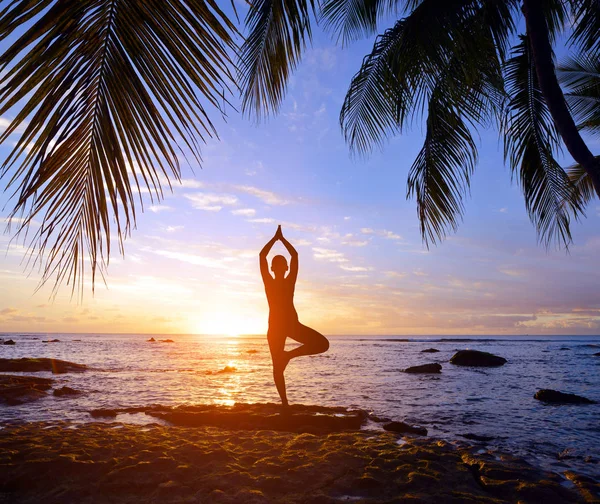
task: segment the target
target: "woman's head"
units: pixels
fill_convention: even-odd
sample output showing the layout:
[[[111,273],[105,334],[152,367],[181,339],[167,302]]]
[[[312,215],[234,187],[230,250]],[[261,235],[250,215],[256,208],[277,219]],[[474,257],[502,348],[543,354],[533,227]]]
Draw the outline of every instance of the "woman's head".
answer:
[[[284,256],[280,255],[276,255],[272,260],[271,266],[271,270],[272,270],[276,277],[284,276],[288,269],[288,265],[287,260]]]

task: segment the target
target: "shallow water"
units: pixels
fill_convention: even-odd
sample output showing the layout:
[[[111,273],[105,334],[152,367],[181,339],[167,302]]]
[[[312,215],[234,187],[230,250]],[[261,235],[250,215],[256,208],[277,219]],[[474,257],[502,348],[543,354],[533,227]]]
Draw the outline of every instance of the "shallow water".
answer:
[[[362,408],[384,416],[426,426],[430,435],[455,440],[468,433],[494,437],[492,441],[480,444],[488,450],[512,453],[553,471],[572,469],[600,480],[600,359],[592,354],[600,351],[600,337],[508,337],[468,339],[353,337],[332,337],[328,354],[293,360],[286,372],[289,402]],[[154,336],[158,339],[172,338],[174,343],[147,343],[148,335],[37,335],[9,334],[0,337],[15,339],[16,346],[0,346],[0,357],[52,357],[85,364],[95,369],[86,373],[57,375],[35,373],[56,379],[55,387],[66,385],[85,392],[84,396],[73,398],[57,398],[51,395],[33,403],[0,409],[0,421],[64,420],[91,421],[88,411],[95,408],[137,406],[153,404],[171,405],[200,403],[275,402],[279,399],[272,381],[270,359],[265,338],[246,338],[195,336]],[[509,363],[499,368],[463,368],[447,363],[456,351],[467,348],[488,351],[507,358]],[[549,406],[532,399],[539,388],[549,388],[586,396],[599,404]],[[444,366],[440,375],[417,375],[400,372],[404,367],[437,361]],[[119,421],[145,421],[138,415],[120,415]],[[438,348],[440,353],[420,353],[428,347]],[[42,339],[60,338],[61,343],[42,343]],[[218,373],[228,365],[236,371]]]

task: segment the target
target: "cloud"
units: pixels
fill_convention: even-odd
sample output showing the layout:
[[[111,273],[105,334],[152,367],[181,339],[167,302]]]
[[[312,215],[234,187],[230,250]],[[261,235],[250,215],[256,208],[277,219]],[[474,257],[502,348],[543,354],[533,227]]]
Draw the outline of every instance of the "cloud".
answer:
[[[346,271],[355,272],[364,272],[371,271],[374,269],[369,267],[355,266],[350,266],[342,264],[341,266],[340,264],[340,268]]]
[[[256,218],[252,219],[248,219],[248,222],[255,223],[260,223],[267,224],[274,223],[275,221],[275,219],[271,218]]]
[[[394,240],[398,240],[402,239],[402,236],[391,231],[384,229],[361,228],[361,233],[369,235],[376,235],[388,239]]]
[[[181,179],[179,185],[184,188],[191,189],[196,189],[205,188],[206,184],[203,182],[193,179]]]
[[[10,307],[0,310],[0,315],[5,316],[12,315],[18,313],[19,310],[11,307]]]
[[[166,227],[166,231],[170,233],[178,231],[184,229],[184,226],[182,225],[176,225],[174,226],[168,226]]]
[[[223,268],[225,267],[222,260],[188,253],[168,251],[169,250],[156,250],[154,253],[161,256],[195,265],[213,268]]]
[[[149,205],[148,210],[154,213],[158,213],[160,212],[172,210],[172,207],[171,207],[167,205]]]
[[[286,205],[292,202],[278,195],[271,191],[260,189],[254,186],[234,185],[233,189],[240,192],[248,194],[255,197],[259,199],[265,203],[272,205]]]
[[[256,210],[251,208],[242,208],[244,209],[240,209],[232,210],[231,214],[250,217],[254,216],[256,214]]]
[[[238,202],[238,198],[233,195],[227,194],[205,193],[200,192],[196,193],[189,193],[184,195],[191,203],[194,208],[201,210],[216,212],[220,211],[225,206],[229,206],[234,205]]]
[[[391,278],[404,278],[406,277],[406,273],[402,272],[394,271],[385,271],[384,273],[386,277]]]
[[[339,263],[343,263],[348,262],[343,253],[330,249],[329,249],[315,247],[312,249],[314,254],[314,258],[320,260],[325,260],[330,262]]]
[[[12,122],[12,119],[11,119],[4,117],[0,117],[0,133],[4,133],[8,128]],[[22,121],[13,132],[13,134],[17,133],[21,133],[24,132],[28,124],[26,121]]]

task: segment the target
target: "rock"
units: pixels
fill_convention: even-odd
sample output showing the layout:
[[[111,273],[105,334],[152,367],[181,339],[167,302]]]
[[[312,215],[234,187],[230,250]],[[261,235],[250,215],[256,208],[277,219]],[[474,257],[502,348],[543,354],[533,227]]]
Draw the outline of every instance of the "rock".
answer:
[[[53,379],[40,378],[28,376],[0,375],[0,402],[10,406],[14,405],[18,405],[36,400],[42,397],[46,396],[46,390],[50,389],[53,382]]]
[[[416,426],[412,426],[403,422],[397,421],[393,421],[384,425],[383,426],[384,430],[393,432],[402,433],[407,433],[420,435],[427,436],[427,429],[423,427]]]
[[[164,340],[159,340],[160,342],[169,343],[174,343],[174,340],[170,339],[162,339]]]
[[[573,394],[547,389],[542,389],[537,391],[533,398],[544,402],[556,404],[595,404],[595,402],[584,397]]]
[[[507,361],[505,358],[486,352],[474,350],[460,350],[450,359],[450,363],[461,366],[486,367],[495,367],[504,365]]]
[[[562,347],[558,349],[561,351],[570,350],[570,348],[568,347]]]
[[[75,389],[71,388],[67,386],[64,386],[60,388],[53,391],[53,395],[58,397],[67,396],[72,396],[81,394],[81,392]]]
[[[428,364],[425,364],[417,366],[413,366],[405,369],[404,372],[409,373],[441,373],[442,366],[437,363],[432,363]]]
[[[12,339],[8,339],[10,340],[3,341],[3,345],[15,345],[16,343]]]
[[[90,411],[90,415],[94,418],[103,418],[105,417],[110,418],[114,418],[118,415],[116,410],[108,409],[96,409]]]
[[[258,351],[255,349],[249,349],[251,350],[247,350],[246,353],[251,354],[256,354]]]
[[[460,434],[461,437],[472,440],[483,442],[491,441],[491,440],[495,439],[494,437],[490,436],[484,436],[471,433],[466,433],[468,434]]]
[[[421,353],[436,353],[440,352],[440,350],[433,348],[429,348],[421,351]]]
[[[50,340],[42,340],[43,343],[56,343],[61,341],[58,339],[52,339]]]
[[[600,356],[600,352],[596,352],[598,353],[592,354],[595,356]]]
[[[31,372],[50,371],[54,374],[58,374],[70,372],[82,372],[87,370],[87,366],[57,359],[43,358],[4,359],[0,359],[0,372]]]
[[[348,410],[344,408],[336,408],[316,406],[292,405],[284,409],[278,404],[242,404],[238,403],[233,406],[208,405],[190,406],[181,406],[174,408],[165,407],[146,409],[145,413],[169,422],[178,426],[194,427],[199,426],[215,426],[226,429],[245,430],[267,430],[316,434],[326,434],[348,430],[359,430],[369,415],[364,410]]]
[[[146,341],[148,342],[156,342],[156,341],[152,336],[151,338]]]

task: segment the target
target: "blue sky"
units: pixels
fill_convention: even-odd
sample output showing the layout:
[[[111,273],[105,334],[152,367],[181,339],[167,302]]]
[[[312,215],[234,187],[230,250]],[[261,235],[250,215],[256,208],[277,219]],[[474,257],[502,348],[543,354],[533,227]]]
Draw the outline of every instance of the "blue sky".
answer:
[[[600,326],[600,274],[596,265],[600,250],[600,201],[589,206],[587,219],[574,226],[574,243],[569,253],[538,247],[535,230],[528,218],[520,191],[503,162],[502,145],[495,130],[481,130],[478,143],[480,160],[472,182],[472,196],[466,202],[465,218],[457,233],[428,251],[420,239],[415,201],[405,199],[407,173],[424,139],[421,123],[366,159],[352,158],[341,134],[337,117],[348,85],[373,41],[361,41],[346,49],[336,46],[332,38],[317,29],[312,46],[291,81],[280,114],[259,125],[232,111],[226,122],[213,115],[220,137],[203,148],[203,167],[183,165],[183,182],[157,204],[145,203],[145,212],[138,215],[137,228],[126,242],[124,258],[111,257],[106,286],[98,283],[94,296],[88,286],[83,300],[71,299],[70,290],[64,287],[52,302],[50,287],[34,292],[40,276],[21,265],[23,250],[18,244],[8,248],[9,234],[0,236],[0,246],[5,253],[0,260],[0,330],[54,332],[261,333],[266,331],[267,307],[258,270],[258,251],[281,223],[285,234],[300,252],[300,271],[295,300],[301,321],[327,334],[598,334]],[[6,193],[0,197],[1,216],[8,215],[10,204]],[[600,152],[600,141],[588,139],[594,153]],[[0,147],[0,156],[6,156],[8,145]],[[0,120],[0,127],[5,127],[8,116]]]

